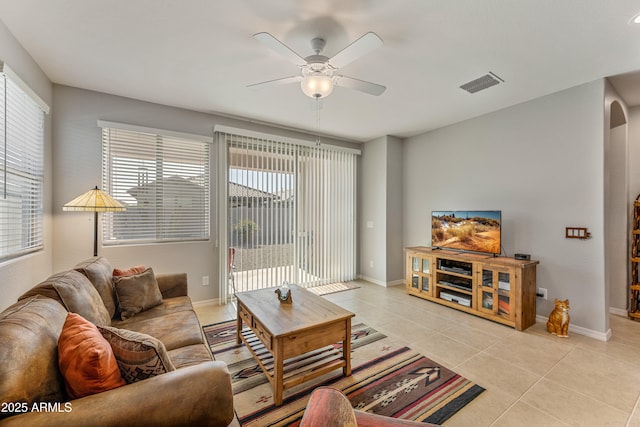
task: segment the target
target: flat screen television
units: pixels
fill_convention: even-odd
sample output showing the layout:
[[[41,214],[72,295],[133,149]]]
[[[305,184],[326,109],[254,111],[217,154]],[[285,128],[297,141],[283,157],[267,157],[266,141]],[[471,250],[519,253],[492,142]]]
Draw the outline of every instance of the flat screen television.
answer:
[[[501,254],[501,211],[433,211],[431,215],[432,227],[432,247],[437,248],[486,253],[497,255]]]

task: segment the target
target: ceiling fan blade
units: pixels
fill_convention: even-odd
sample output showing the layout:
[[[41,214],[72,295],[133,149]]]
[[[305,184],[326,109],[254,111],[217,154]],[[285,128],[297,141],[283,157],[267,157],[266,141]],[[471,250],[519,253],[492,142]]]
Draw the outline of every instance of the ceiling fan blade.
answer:
[[[350,77],[340,75],[336,75],[334,78],[334,85],[340,86],[355,90],[376,96],[381,95],[386,89],[386,87],[381,85],[357,79]]]
[[[289,77],[286,77],[258,83],[248,85],[247,88],[254,89],[254,90],[261,89],[268,87],[294,83],[301,81],[301,76],[293,76]]]
[[[368,32],[339,52],[329,60],[330,65],[337,69],[341,68],[369,52],[383,45],[382,39],[374,32]]]
[[[266,32],[261,32],[253,35],[253,38],[262,43],[276,52],[290,61],[299,66],[305,65],[306,63],[305,59],[272,35]]]

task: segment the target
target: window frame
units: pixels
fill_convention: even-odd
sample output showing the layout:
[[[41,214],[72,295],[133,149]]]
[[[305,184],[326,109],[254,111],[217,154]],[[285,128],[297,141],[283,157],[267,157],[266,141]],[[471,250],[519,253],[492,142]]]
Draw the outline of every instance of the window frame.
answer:
[[[105,191],[129,208],[124,212],[102,214],[102,243],[107,246],[206,241],[211,240],[211,181],[213,137],[208,137],[165,130],[111,122],[101,121],[97,122],[102,134],[102,186]],[[135,166],[144,171],[144,182],[140,181],[139,171],[136,186],[131,175]],[[151,203],[143,203],[142,189],[145,185]],[[128,191],[138,190],[123,197],[123,187],[131,186]],[[118,168],[114,159],[120,153],[122,167]],[[115,142],[112,134],[115,130],[121,140]],[[133,148],[136,138],[140,138],[138,148]],[[164,173],[174,173],[169,176]]]
[[[44,216],[45,124],[45,117],[50,111],[49,106],[1,60],[0,63],[0,231],[0,262],[2,262],[44,249]]]

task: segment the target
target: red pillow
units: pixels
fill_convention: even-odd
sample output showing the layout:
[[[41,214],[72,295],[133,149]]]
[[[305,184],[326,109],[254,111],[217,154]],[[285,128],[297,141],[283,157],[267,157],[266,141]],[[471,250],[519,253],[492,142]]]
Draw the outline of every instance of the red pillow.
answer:
[[[67,317],[58,340],[58,362],[65,381],[67,392],[71,398],[78,398],[119,387],[127,383],[122,377],[115,357],[110,345],[94,324],[75,313],[68,313]]]
[[[139,265],[125,269],[119,269],[115,268],[112,273],[112,276],[117,277],[121,277],[130,276],[144,272],[147,268],[143,265]]]

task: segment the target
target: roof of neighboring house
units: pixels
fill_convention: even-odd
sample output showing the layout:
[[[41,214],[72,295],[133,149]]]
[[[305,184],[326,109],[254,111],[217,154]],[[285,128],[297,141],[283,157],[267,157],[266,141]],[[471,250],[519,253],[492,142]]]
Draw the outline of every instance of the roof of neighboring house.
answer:
[[[179,176],[170,176],[161,180],[164,186],[176,188],[181,188],[199,191],[203,191],[205,189],[200,185],[199,185]],[[153,191],[157,185],[157,181],[153,181],[148,183],[138,186],[132,188],[127,191],[130,195],[137,199]],[[190,190],[188,193],[192,193]]]
[[[243,185],[232,182],[229,182],[228,193],[228,197],[243,198],[254,198],[271,199],[276,198],[274,194]]]
[[[254,188],[236,183],[232,182],[229,182],[229,197],[242,198],[276,199],[279,197],[277,195]],[[162,179],[163,185],[168,186],[187,189],[192,188],[202,191],[203,190],[202,186],[184,178],[177,176],[173,176]],[[155,189],[157,181],[152,181],[152,182],[131,188],[127,192],[137,200]]]
[[[275,193],[276,196],[278,201],[282,202],[287,201],[294,199],[295,195],[295,193],[294,189],[285,189],[287,190],[280,191]]]

